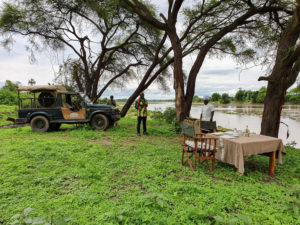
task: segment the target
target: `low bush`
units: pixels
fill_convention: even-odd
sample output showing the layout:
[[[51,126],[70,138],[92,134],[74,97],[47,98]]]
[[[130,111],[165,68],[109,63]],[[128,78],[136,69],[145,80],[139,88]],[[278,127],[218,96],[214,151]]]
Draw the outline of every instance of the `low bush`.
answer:
[[[172,130],[175,132],[178,133],[181,131],[181,127],[176,116],[176,112],[175,108],[169,107],[163,112],[159,111],[153,111],[151,117],[156,120],[160,121],[164,121],[173,126]]]

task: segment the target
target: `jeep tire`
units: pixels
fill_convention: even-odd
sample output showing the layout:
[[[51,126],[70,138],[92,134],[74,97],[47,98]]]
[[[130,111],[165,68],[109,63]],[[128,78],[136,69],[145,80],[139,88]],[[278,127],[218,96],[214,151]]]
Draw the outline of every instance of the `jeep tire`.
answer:
[[[91,125],[94,129],[99,130],[106,130],[108,128],[109,124],[109,120],[106,115],[101,114],[97,114],[93,116],[91,121]]]
[[[31,120],[30,124],[33,132],[47,132],[50,126],[48,119],[44,116],[36,116]]]

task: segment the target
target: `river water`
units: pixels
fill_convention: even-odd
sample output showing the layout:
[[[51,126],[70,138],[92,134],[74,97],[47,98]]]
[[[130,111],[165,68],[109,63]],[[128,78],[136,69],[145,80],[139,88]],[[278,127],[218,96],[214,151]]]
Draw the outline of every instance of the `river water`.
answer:
[[[260,133],[261,122],[262,118],[263,106],[261,105],[230,105],[215,105],[215,114],[213,119],[217,121],[217,125],[226,128],[232,129],[236,128],[239,130],[245,130],[247,124],[251,132]],[[284,144],[290,143],[294,141],[296,142],[296,148],[300,148],[300,105],[286,105],[283,109],[281,121],[287,124],[289,128],[290,137],[287,140],[287,128],[284,124],[280,124],[279,137],[283,140]],[[174,103],[170,102],[165,102],[161,103],[150,103],[148,109],[153,110],[164,111],[168,107],[174,107]],[[202,104],[193,104],[191,111],[191,117],[200,118]]]

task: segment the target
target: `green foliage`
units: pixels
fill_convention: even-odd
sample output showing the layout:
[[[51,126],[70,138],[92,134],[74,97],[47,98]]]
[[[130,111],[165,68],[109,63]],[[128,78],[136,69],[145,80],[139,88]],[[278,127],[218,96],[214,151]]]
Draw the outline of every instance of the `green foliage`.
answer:
[[[299,86],[295,88],[288,92],[285,97],[285,101],[287,102],[296,103],[300,103],[300,88]]]
[[[16,118],[17,118],[17,112],[18,108],[17,106],[1,105],[0,106],[0,126],[3,125],[9,124],[11,123],[5,120],[9,117]]]
[[[17,93],[16,88],[18,85],[8,80],[7,80],[5,84],[0,90],[0,104],[7,105],[17,105],[18,103],[18,97]]]
[[[228,51],[234,53],[236,52],[236,47],[232,39],[230,38],[223,38],[220,43],[220,47],[222,51]]]
[[[228,94],[227,93],[223,93],[221,97],[221,101],[220,102],[224,104],[227,104],[231,102],[231,100]]]
[[[13,92],[3,88],[0,91],[0,104],[10,105],[14,105],[18,104],[18,97],[16,91]]]
[[[244,90],[240,88],[236,93],[233,99],[235,102],[240,103],[244,102],[259,103],[264,103],[266,95],[266,92],[267,88],[263,86],[258,91]],[[286,93],[285,102],[294,103],[300,103],[300,93],[299,88],[295,88]],[[211,101],[216,102],[224,103],[225,104],[231,102],[231,97],[226,93],[222,94],[222,96],[218,93],[213,93],[211,97]]]
[[[266,87],[261,87],[258,92],[256,100],[257,103],[264,103],[266,95]]]
[[[96,104],[108,104],[106,103],[110,100],[108,98],[104,98],[102,99],[98,99],[96,102]]]
[[[211,101],[216,102],[217,102],[221,99],[221,95],[218,93],[213,93],[211,97]]]
[[[300,92],[298,93],[287,93],[286,98],[285,96],[285,101],[287,102],[296,103],[300,103]]]
[[[234,99],[236,100],[234,101],[240,102],[244,102],[245,100],[246,95],[246,91],[241,89],[239,89],[236,93]]]
[[[12,81],[8,80],[6,80],[5,84],[2,88],[2,89],[6,89],[13,92],[14,91],[16,91],[17,86],[18,88],[18,83],[13,83]]]
[[[151,117],[159,121],[164,121],[169,124],[173,126],[172,130],[176,132],[177,133],[181,132],[181,127],[176,116],[176,109],[171,107],[168,107],[163,113],[160,111],[155,111],[150,113],[152,113]]]
[[[21,11],[18,7],[18,6],[7,3],[4,3],[3,10],[1,14],[0,21],[0,28],[4,30],[5,31],[7,30],[17,22],[22,20],[24,16],[24,12]]]
[[[203,99],[195,95],[193,98],[193,102],[203,102]]]
[[[277,26],[276,22],[280,21],[285,25],[289,17],[290,16],[277,15],[274,24],[274,18],[270,17],[263,13],[252,15],[246,27],[237,26],[233,32],[228,33],[224,32],[225,35],[216,43],[212,47],[209,52],[209,55],[213,57],[221,57],[225,55],[233,57],[238,63],[243,64],[255,61],[261,63],[261,55],[266,56],[264,60],[265,64],[270,63],[269,51],[273,50],[279,39],[282,28]],[[194,23],[194,26],[185,41],[189,43],[193,46],[198,46],[199,49],[211,40],[214,40],[215,35],[229,27],[234,25],[233,21],[241,20],[240,16],[249,10],[262,7],[264,3],[261,1],[252,1],[251,4],[246,4],[242,1],[221,1],[209,0],[207,1],[194,1],[194,4],[191,3],[183,12],[185,19],[185,24]],[[293,8],[290,1],[284,3],[280,1],[280,7]],[[205,13],[207,9],[210,13]],[[200,17],[199,21],[194,21]],[[255,26],[255,32],[252,30]],[[271,23],[275,26],[270,26]]]

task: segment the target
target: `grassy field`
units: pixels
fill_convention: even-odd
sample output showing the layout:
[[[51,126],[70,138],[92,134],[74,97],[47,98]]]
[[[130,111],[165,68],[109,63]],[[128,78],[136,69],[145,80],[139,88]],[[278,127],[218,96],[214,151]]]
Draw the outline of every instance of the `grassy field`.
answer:
[[[17,116],[17,106],[12,106],[0,105],[0,126],[3,125],[10,124],[10,122],[8,122],[5,120],[9,117],[16,118]]]
[[[27,225],[34,222],[51,221],[55,224],[64,224],[64,220],[71,224],[232,224],[300,224],[299,209],[300,179],[300,151],[288,147],[283,165],[276,165],[276,175],[272,177],[268,176],[268,158],[261,156],[252,156],[247,158],[245,168],[247,176],[237,174],[234,167],[223,163],[217,163],[215,171],[211,172],[204,166],[199,166],[197,171],[193,172],[186,166],[181,166],[181,136],[173,132],[171,126],[159,121],[149,120],[148,124],[150,136],[136,137],[136,119],[128,117],[119,121],[120,128],[112,128],[103,133],[92,130],[87,126],[63,126],[59,132],[33,133],[29,126],[15,129],[0,129],[0,224],[9,224],[17,220],[23,221],[25,212]],[[0,123],[4,124],[4,117],[8,115],[13,117],[15,108],[0,106],[1,116]]]

